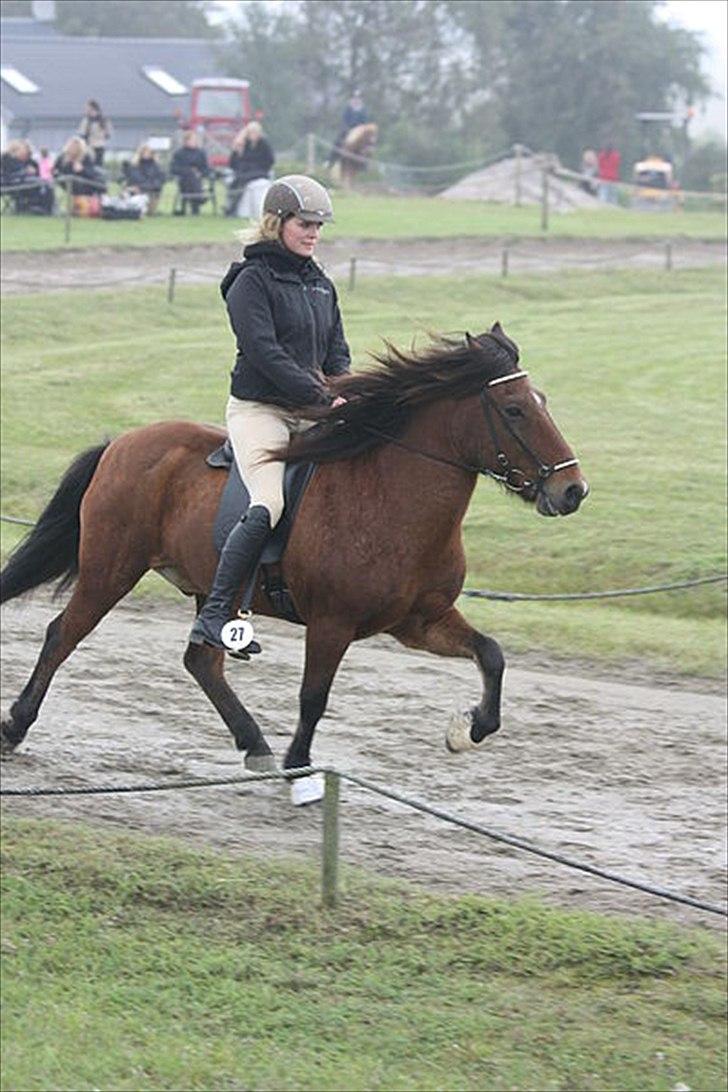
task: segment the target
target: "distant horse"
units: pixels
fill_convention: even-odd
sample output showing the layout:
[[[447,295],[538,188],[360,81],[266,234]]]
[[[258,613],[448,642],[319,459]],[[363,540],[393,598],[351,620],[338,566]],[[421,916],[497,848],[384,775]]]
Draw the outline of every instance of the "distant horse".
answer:
[[[547,410],[545,398],[517,367],[518,349],[497,325],[477,338],[440,338],[420,353],[404,353],[391,346],[377,358],[378,366],[334,381],[347,404],[305,414],[320,416],[320,424],[292,440],[290,460],[316,462],[317,468],[302,500],[282,562],[282,573],[306,632],[306,662],[300,694],[300,720],[284,761],[286,770],[308,766],[315,727],[325,710],[332,680],[350,643],[374,634],[388,632],[406,646],[475,661],[483,678],[481,702],[451,722],[446,739],[450,750],[474,749],[499,728],[503,655],[495,640],[474,630],[454,606],[466,574],[461,528],[479,473],[494,479],[545,516],[575,513],[589,490],[574,457]],[[217,564],[212,529],[225,475],[207,466],[205,459],[224,437],[222,430],[186,422],[164,422],[132,430],[77,457],[32,531],[11,556],[0,578],[2,602],[53,580],[76,585],[65,609],[51,622],[33,674],[0,727],[2,750],[13,751],[33,724],[55,671],[84,637],[148,570],[158,570],[202,606]],[[224,679],[224,652],[202,645],[187,645],[183,662],[221,715],[250,769],[273,769],[272,753],[257,724]],[[276,614],[260,580],[253,608],[262,614]]]
[[[346,133],[341,143],[336,148],[336,158],[332,172],[333,176],[346,188],[350,188],[354,181],[357,174],[367,169],[376,145],[378,134],[378,126],[374,123],[366,123],[354,127]]]

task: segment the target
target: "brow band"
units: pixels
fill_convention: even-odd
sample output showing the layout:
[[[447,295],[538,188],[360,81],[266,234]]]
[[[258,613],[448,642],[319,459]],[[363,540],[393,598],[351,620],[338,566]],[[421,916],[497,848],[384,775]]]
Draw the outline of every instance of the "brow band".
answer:
[[[519,371],[507,375],[496,378],[488,382],[485,386],[489,387],[509,381],[528,376],[528,371]]]

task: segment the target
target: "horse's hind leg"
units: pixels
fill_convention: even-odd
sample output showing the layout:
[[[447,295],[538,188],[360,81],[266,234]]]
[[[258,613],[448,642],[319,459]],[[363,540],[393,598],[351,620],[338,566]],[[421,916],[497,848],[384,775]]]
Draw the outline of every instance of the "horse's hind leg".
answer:
[[[113,581],[91,579],[80,576],[68,605],[48,626],[43,646],[32,675],[21,693],[10,709],[8,718],[0,723],[0,753],[10,753],[17,747],[37,718],[40,707],[56,670],[115,604],[137,583],[144,571],[143,567]]]
[[[450,751],[461,751],[474,749],[499,728],[502,680],[505,664],[501,650],[496,641],[474,629],[454,607],[436,621],[428,622],[422,615],[413,615],[391,633],[406,646],[433,652],[438,655],[473,659],[477,665],[483,680],[483,693],[480,703],[465,713],[453,715],[446,736],[446,745]]]
[[[184,665],[210,700],[233,735],[237,749],[245,754],[244,764],[248,769],[259,772],[276,769],[272,752],[256,722],[238,699],[224,677],[225,653],[206,645],[188,644],[184,657]],[[204,597],[197,597],[198,612],[204,602]]]

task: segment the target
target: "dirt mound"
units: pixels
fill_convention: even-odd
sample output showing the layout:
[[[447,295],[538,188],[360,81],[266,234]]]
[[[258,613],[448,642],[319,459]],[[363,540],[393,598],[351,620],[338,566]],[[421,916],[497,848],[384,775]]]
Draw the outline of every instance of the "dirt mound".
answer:
[[[542,169],[558,170],[560,166],[558,159],[552,155],[521,156],[520,161],[515,157],[506,158],[497,163],[468,175],[444,191],[438,196],[450,199],[483,200],[515,205],[520,169],[520,204],[525,205],[540,205],[542,200]],[[595,197],[581,189],[578,184],[549,174],[549,205],[552,210],[562,212],[580,208],[607,207]]]

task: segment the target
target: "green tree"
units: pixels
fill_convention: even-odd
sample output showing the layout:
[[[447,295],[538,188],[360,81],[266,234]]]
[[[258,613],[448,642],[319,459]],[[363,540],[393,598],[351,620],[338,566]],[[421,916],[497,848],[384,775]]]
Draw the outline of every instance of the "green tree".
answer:
[[[555,151],[567,165],[578,165],[582,148],[612,140],[628,162],[640,155],[640,137],[635,116],[636,112],[676,110],[705,98],[709,90],[700,68],[702,47],[696,34],[658,21],[656,0],[503,0],[497,5],[473,4],[452,0],[449,11],[468,34],[474,51],[476,79],[487,89],[509,142],[521,142],[535,149]]]
[[[205,13],[210,6],[202,0],[56,0],[56,26],[61,33],[73,36],[198,38],[215,37],[219,32],[208,23]]]
[[[265,111],[266,125],[274,140],[289,146],[309,130],[332,140],[338,131],[343,107],[354,88],[361,88],[371,118],[380,125],[380,157],[402,158],[411,163],[442,163],[464,154],[464,141],[470,140],[469,155],[477,156],[500,140],[495,117],[482,118],[477,130],[468,131],[469,113],[467,100],[470,81],[462,51],[464,35],[441,0],[308,0],[303,4],[291,0],[279,8],[256,2],[246,6],[232,42],[223,50],[228,74],[250,79],[253,95]]]

